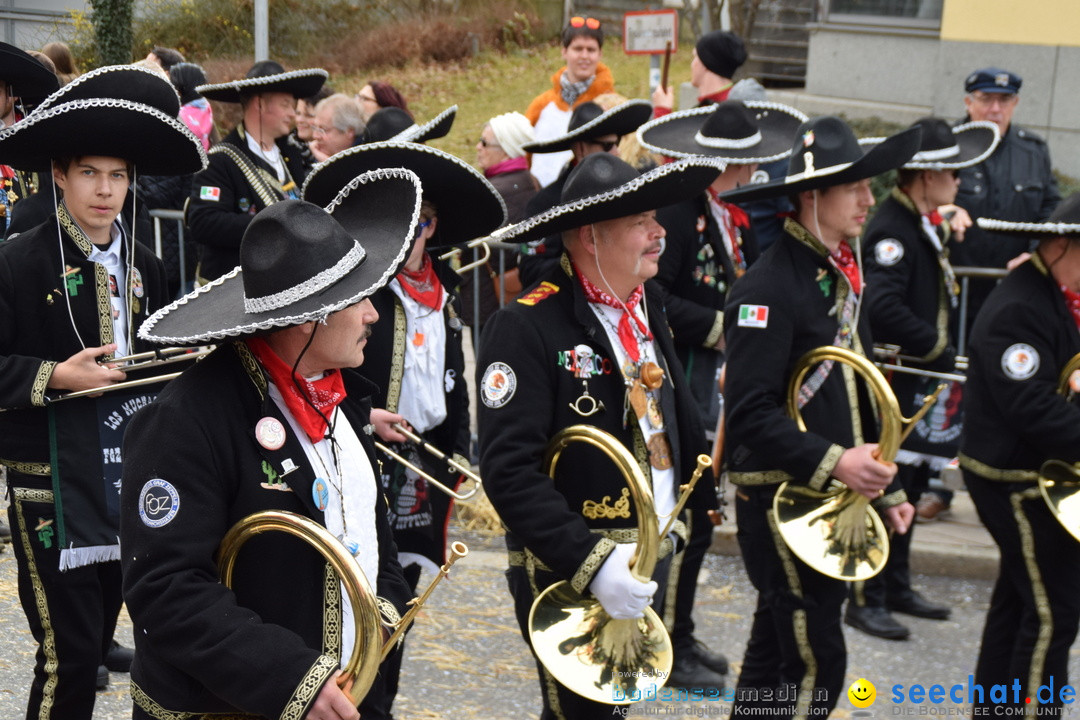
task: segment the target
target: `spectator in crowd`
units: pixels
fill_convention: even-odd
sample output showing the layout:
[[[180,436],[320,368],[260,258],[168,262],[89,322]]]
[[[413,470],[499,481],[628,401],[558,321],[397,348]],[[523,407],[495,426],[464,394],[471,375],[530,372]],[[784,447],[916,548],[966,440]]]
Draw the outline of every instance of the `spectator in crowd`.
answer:
[[[179,63],[185,62],[185,57],[177,50],[160,46],[156,46],[144,59],[156,63],[167,75],[173,66]]]
[[[399,108],[407,113],[411,119],[413,113],[409,111],[405,97],[388,83],[373,80],[368,82],[356,95],[356,100],[360,103],[363,117],[365,121],[378,110],[391,107]]]
[[[286,139],[290,146],[298,152],[306,169],[310,169],[316,162],[310,148],[310,143],[314,140],[313,127],[316,107],[320,101],[335,93],[329,84],[324,84],[316,94],[306,98],[298,98],[297,103],[295,126]]]
[[[66,84],[80,74],[69,46],[63,42],[56,41],[46,44],[40,51],[49,58],[62,85]]]
[[[359,143],[363,137],[366,126],[359,103],[354,99],[338,92],[320,101],[316,107],[312,131],[313,141],[308,144],[313,156],[318,163],[341,151]]]
[[[691,83],[698,92],[698,106],[718,103],[726,100],[734,84],[732,79],[737,69],[747,60],[747,52],[741,38],[729,31],[717,30],[705,34],[696,43],[691,62]],[[674,88],[658,86],[653,92],[654,116],[659,117],[672,111],[674,106]]]
[[[213,118],[213,113],[208,101],[199,94],[197,87],[206,84],[206,77],[202,68],[195,64],[186,62],[175,65],[169,72],[170,80],[180,96],[181,106],[179,118],[199,139],[205,151],[209,149],[211,143],[218,140]]]

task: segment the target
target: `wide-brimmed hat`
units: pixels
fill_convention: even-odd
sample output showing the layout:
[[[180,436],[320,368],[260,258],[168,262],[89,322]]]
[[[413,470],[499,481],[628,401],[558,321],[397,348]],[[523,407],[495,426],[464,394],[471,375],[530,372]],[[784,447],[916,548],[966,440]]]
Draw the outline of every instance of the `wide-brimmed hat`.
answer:
[[[264,93],[279,92],[291,94],[296,98],[307,98],[316,94],[328,77],[327,71],[319,68],[315,68],[287,71],[277,62],[266,60],[254,63],[243,79],[222,83],[200,85],[195,90],[208,100],[239,103],[247,96]]]
[[[1074,193],[1059,203],[1048,219],[1043,222],[1017,222],[981,217],[977,219],[978,226],[982,229],[1001,233],[1028,236],[1053,237],[1061,236],[1080,237],[1080,193]]]
[[[423,143],[427,141],[444,137],[449,133],[455,119],[459,107],[455,104],[444,110],[427,122],[422,124],[413,124],[389,139],[393,141],[406,141],[418,143]]]
[[[95,69],[77,77],[49,96],[37,106],[35,112],[41,112],[65,102],[98,98],[111,98],[130,101],[153,107],[170,116],[177,117],[181,104],[179,95],[173,85],[165,78],[153,70],[133,65],[112,65]]]
[[[821,116],[803,123],[796,132],[786,176],[767,183],[747,185],[722,193],[720,197],[731,202],[744,202],[777,197],[859,181],[899,167],[908,162],[919,148],[921,129],[917,127],[908,128],[865,149],[860,144],[848,124],[836,116]]]
[[[703,193],[723,169],[723,161],[701,156],[679,159],[642,174],[626,162],[608,153],[595,153],[586,157],[571,171],[563,188],[559,205],[498,232],[499,240],[505,242],[526,242],[590,224],[627,216],[671,205]]]
[[[69,101],[32,113],[0,134],[0,157],[3,163],[19,170],[49,172],[52,159],[76,156],[102,156],[119,158],[132,163],[139,172],[149,175],[184,175],[197,172],[207,167],[207,157],[198,138],[179,120],[145,104],[114,98],[93,98]]]
[[[139,329],[140,339],[172,346],[196,345],[253,335],[320,319],[363,300],[395,277],[410,253],[420,208],[420,181],[413,172],[400,168],[388,168],[362,174],[345,184],[326,208],[300,200],[285,200],[262,209],[246,228],[240,247],[240,265],[229,273],[193,291],[150,316]]]
[[[792,141],[800,125],[809,118],[794,108],[773,102],[729,100],[716,105],[706,106],[668,114],[642,125],[637,131],[639,142],[648,150],[670,157],[687,157],[695,155],[706,155],[722,159],[731,164],[766,163],[784,158],[790,154]]]
[[[423,189],[423,198],[435,206],[438,218],[435,235],[427,241],[428,248],[459,244],[489,234],[506,221],[506,210],[501,195],[480,172],[454,155],[426,145],[409,142],[383,142],[360,145],[343,150],[313,168],[302,186],[302,198],[320,205],[328,202],[354,177],[370,170],[389,167],[405,167],[419,176]]]
[[[652,104],[646,100],[637,99],[627,101],[606,111],[594,102],[584,102],[576,107],[570,117],[567,132],[563,135],[546,140],[529,143],[523,146],[524,151],[532,153],[550,153],[570,150],[575,142],[611,135],[623,136],[634,132],[652,116]]]
[[[938,170],[959,169],[980,163],[992,154],[1000,141],[1000,131],[996,123],[987,121],[973,121],[954,126],[943,118],[925,117],[912,124],[922,129],[919,151],[901,167],[909,169]],[[885,138],[864,138],[859,141],[865,148],[882,142]]]
[[[0,79],[7,83],[10,95],[20,97],[26,104],[33,104],[57,90],[60,86],[57,76],[35,58],[16,46],[0,41]]]

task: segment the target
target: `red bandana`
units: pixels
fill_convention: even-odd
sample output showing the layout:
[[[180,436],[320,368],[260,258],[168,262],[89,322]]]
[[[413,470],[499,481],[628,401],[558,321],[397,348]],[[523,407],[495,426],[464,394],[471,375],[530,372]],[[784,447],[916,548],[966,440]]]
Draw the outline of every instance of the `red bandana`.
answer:
[[[313,443],[321,441],[327,429],[327,421],[305,400],[290,376],[294,377],[306,393],[308,399],[328,420],[336,406],[347,396],[340,369],[329,370],[324,377],[314,381],[309,381],[298,374],[293,374],[290,367],[278,356],[262,338],[249,338],[245,342],[279,390],[290,413]]]
[[[643,285],[639,285],[631,294],[625,304],[599,288],[585,277],[582,273],[576,272],[586,298],[591,303],[596,303],[623,310],[618,324],[617,331],[621,344],[632,362],[637,363],[640,359],[640,351],[637,336],[631,325],[631,315],[639,331],[644,338],[651,341],[653,336],[644,322],[634,311],[643,294]]]
[[[434,265],[429,254],[425,252],[420,270],[411,271],[404,268],[398,273],[397,278],[404,291],[417,302],[436,311],[441,310],[443,298],[443,288],[434,268]]]
[[[1080,294],[1069,290],[1063,285],[1060,287],[1065,299],[1066,305],[1072,314],[1079,330],[1080,328]]]
[[[936,228],[942,224],[943,219],[939,212],[935,209],[928,213],[924,213],[924,215],[928,220],[932,226]]]
[[[857,294],[861,292],[861,285],[859,275],[859,270],[852,250],[848,242],[842,240],[837,251],[830,253],[839,268],[846,276],[854,292]]]
[[[710,186],[708,193],[714,201],[727,211],[735,226],[742,228],[748,228],[750,225],[750,220],[748,215],[743,209],[736,205],[725,201]]]

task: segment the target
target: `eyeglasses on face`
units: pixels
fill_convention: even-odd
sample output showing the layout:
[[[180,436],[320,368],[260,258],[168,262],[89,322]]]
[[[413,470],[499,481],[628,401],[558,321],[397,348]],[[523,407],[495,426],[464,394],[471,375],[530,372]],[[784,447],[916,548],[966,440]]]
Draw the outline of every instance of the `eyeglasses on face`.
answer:
[[[576,28],[586,27],[592,30],[598,30],[600,27],[600,21],[594,18],[578,16],[573,16],[569,22],[570,26]]]
[[[984,106],[990,106],[996,103],[1002,106],[1008,106],[1014,104],[1018,99],[1018,95],[1011,93],[988,93],[976,91],[971,94],[972,99],[977,103]]]
[[[312,133],[315,135],[327,135],[333,132],[344,132],[333,126],[329,127],[324,127],[316,125],[312,125]]]
[[[485,138],[481,136],[478,142],[478,144],[485,148],[496,148],[501,147],[498,142],[493,140],[491,141],[486,140]]]

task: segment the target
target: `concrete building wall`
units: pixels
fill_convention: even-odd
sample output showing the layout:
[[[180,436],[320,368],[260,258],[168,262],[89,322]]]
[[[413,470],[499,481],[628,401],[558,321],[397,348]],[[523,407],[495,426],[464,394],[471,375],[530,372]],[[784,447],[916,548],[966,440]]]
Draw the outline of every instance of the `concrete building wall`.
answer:
[[[70,10],[88,12],[90,4],[85,0],[0,0],[0,40],[27,50],[38,49],[48,42],[68,38],[71,27],[69,20]]]

